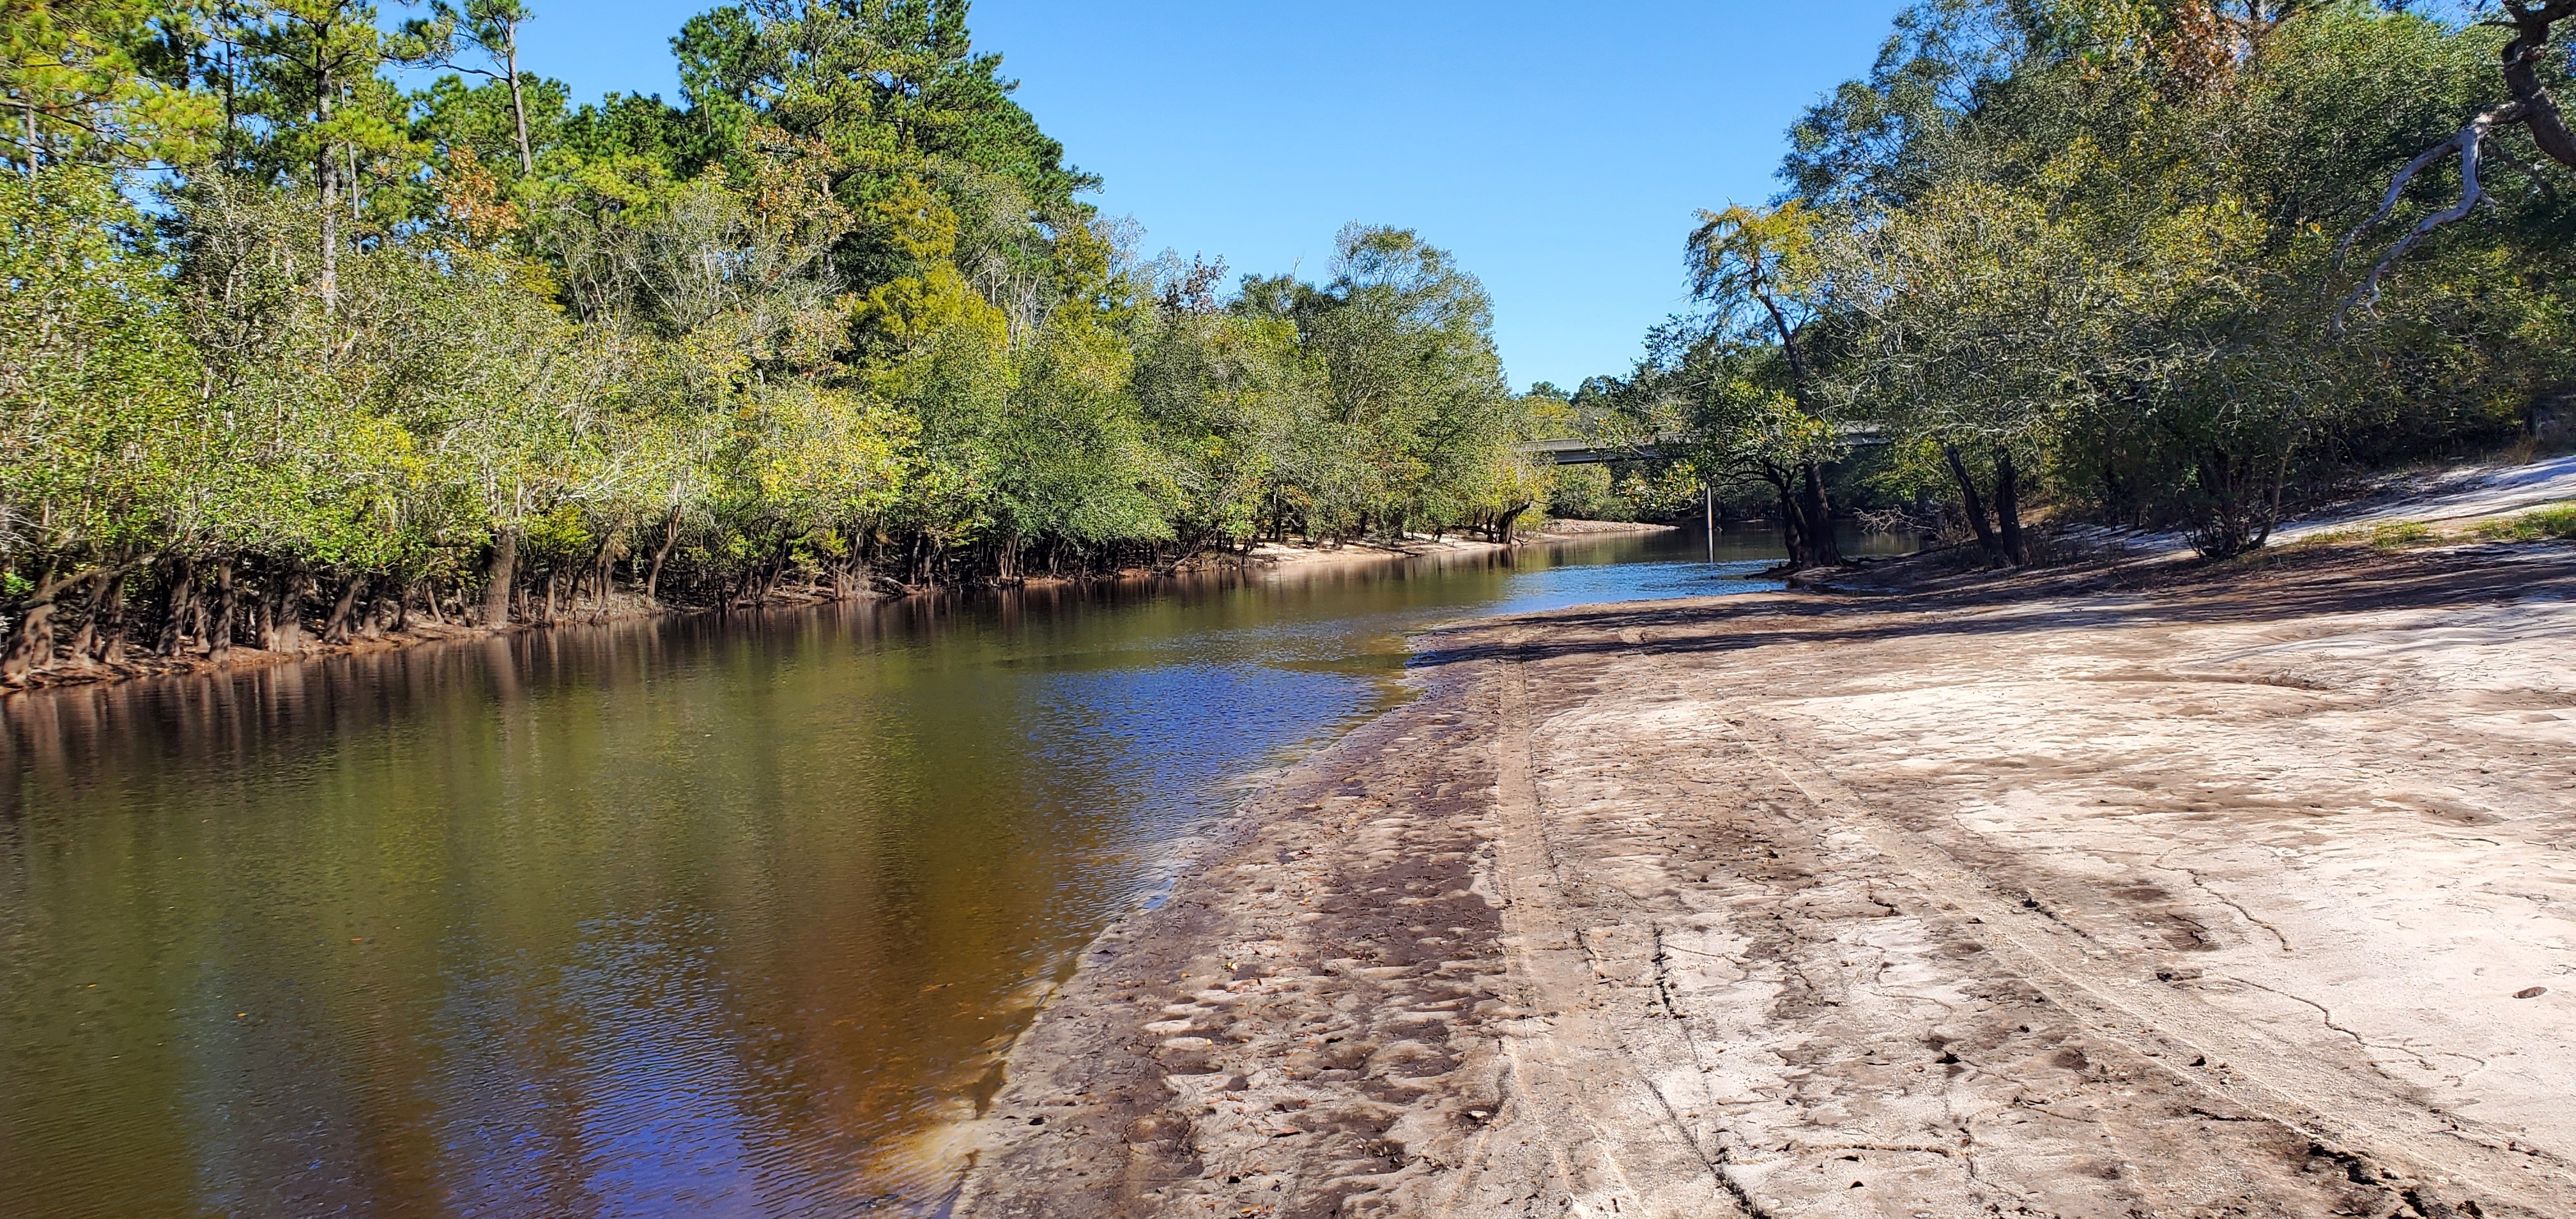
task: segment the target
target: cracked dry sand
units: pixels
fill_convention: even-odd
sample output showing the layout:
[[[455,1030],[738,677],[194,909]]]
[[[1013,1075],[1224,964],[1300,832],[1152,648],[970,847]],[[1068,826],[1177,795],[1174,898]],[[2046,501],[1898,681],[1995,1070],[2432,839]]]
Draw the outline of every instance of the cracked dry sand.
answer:
[[[1424,640],[1423,696],[1301,765],[1209,851],[1169,905],[1106,934],[1015,1050],[955,1209],[961,1215],[2576,1215],[2576,555],[2557,549],[2383,558],[2345,553],[2153,593],[2099,589],[2032,601],[1746,597],[1606,608],[1461,625]]]

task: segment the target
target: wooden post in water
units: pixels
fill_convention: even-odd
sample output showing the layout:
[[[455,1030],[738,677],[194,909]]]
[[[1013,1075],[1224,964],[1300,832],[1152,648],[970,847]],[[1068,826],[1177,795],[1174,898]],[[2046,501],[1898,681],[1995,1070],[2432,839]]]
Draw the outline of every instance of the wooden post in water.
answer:
[[[1704,508],[1704,521],[1707,534],[1708,562],[1713,565],[1715,561],[1715,538],[1713,504],[1713,487],[1704,481],[1703,486]]]

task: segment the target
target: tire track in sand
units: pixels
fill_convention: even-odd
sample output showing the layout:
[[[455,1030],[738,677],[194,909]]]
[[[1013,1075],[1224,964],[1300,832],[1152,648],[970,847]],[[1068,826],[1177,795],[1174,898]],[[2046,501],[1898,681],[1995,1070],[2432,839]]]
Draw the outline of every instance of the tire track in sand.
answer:
[[[1668,1098],[1630,1068],[1632,1055],[1593,998],[1598,984],[1583,933],[1560,917],[1567,907],[1532,769],[1532,729],[1524,663],[1512,656],[1484,683],[1496,704],[1497,883],[1504,899],[1502,944],[1509,977],[1528,1016],[1501,1038],[1519,1121],[1535,1122],[1572,1199],[1571,1213],[1585,1215],[1703,1216],[1759,1212],[1688,1133]],[[1479,1196],[1482,1171],[1465,1172],[1443,1206],[1447,1214],[1489,1214]],[[1504,643],[1518,649],[1526,637],[1513,634]]]

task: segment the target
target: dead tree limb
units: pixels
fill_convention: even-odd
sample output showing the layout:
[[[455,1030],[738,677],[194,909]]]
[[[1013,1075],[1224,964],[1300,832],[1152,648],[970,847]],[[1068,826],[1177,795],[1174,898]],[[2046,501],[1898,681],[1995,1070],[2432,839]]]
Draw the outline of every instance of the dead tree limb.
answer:
[[[2375,307],[2385,273],[2437,228],[2466,217],[2485,196],[2478,173],[2488,138],[2498,128],[2521,126],[2530,132],[2539,150],[2559,163],[2576,169],[2576,133],[2538,75],[2538,65],[2547,50],[2554,23],[2576,17],[2576,0],[2551,0],[2536,4],[2526,0],[2501,0],[2502,16],[2481,23],[2515,31],[2500,53],[2500,71],[2513,100],[2481,112],[2452,136],[2419,154],[2397,173],[2376,211],[2339,242],[2334,261],[2339,269],[2355,242],[2389,218],[2405,190],[2421,172],[2455,153],[2461,159],[2462,191],[2454,205],[2427,216],[2380,258],[2360,283],[2340,302],[2333,325],[2340,331],[2354,306]]]
[[[2468,216],[2483,196],[2478,170],[2483,146],[2491,128],[2499,121],[2511,121],[2504,113],[2520,108],[2518,103],[2480,114],[2455,135],[2418,156],[2399,172],[2376,212],[2345,237],[2337,249],[2336,262],[2339,267],[2354,241],[2386,219],[2413,178],[2432,163],[2455,152],[2460,156],[2463,183],[2460,198],[2450,207],[2427,216],[2376,262],[2363,280],[2344,299],[2336,312],[2335,325],[2340,331],[2350,310],[2357,304],[2375,306],[2384,274],[2437,227]]]

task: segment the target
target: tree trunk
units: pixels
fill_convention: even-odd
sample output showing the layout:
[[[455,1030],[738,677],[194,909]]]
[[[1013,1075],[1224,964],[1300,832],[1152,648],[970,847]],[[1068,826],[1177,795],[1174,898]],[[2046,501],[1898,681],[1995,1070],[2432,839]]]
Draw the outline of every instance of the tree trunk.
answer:
[[[643,592],[645,600],[649,603],[656,603],[658,582],[666,560],[674,547],[679,534],[680,512],[676,507],[668,512],[664,525],[664,535],[652,558],[649,572],[645,580]]]
[[[617,535],[613,532],[604,535],[594,556],[589,576],[593,597],[602,616],[610,610],[610,594],[613,588],[613,564],[612,551]]]
[[[281,653],[299,651],[304,646],[303,593],[308,576],[300,562],[287,567],[274,584],[267,615],[269,619],[263,645],[268,650]]]
[[[29,603],[13,632],[5,656],[0,658],[0,679],[13,683],[23,682],[34,669],[50,662],[54,647],[52,620],[55,606],[51,600]]]
[[[327,645],[345,644],[350,639],[349,624],[353,609],[367,577],[354,575],[345,581],[326,620],[320,640]]]
[[[511,596],[516,579],[517,538],[515,532],[507,529],[495,531],[487,571],[484,611],[484,625],[493,628],[507,626],[511,619]]]
[[[551,625],[557,618],[557,600],[560,563],[550,563],[547,568],[543,584],[543,609],[539,622]]]
[[[49,571],[39,576],[37,591],[28,602],[12,632],[6,652],[0,654],[0,680],[15,684],[23,683],[34,670],[51,662],[55,643],[52,621],[56,602],[71,580],[53,580]]]
[[[109,578],[94,600],[91,621],[87,629],[92,636],[86,659],[94,663],[113,665],[122,662],[125,644],[125,616],[124,593],[129,571],[121,569]]]
[[[1836,566],[1842,561],[1818,464],[1811,461],[1800,464],[1802,484],[1796,496],[1806,545],[1804,551],[1791,551],[1794,566]],[[1793,327],[1783,309],[1767,291],[1755,295],[1772,319],[1790,372],[1793,398],[1801,412],[1821,418],[1813,403],[1808,366],[1798,340],[1798,327]]]
[[[106,601],[110,594],[111,582],[121,580],[122,570],[99,572],[89,580],[92,590],[89,599],[88,611],[64,651],[65,661],[76,667],[86,668],[92,664]]]
[[[276,650],[271,646],[276,637],[275,620],[275,588],[280,578],[273,570],[259,592],[251,602],[248,627],[249,636],[264,650]]]
[[[2545,87],[2538,70],[2545,60],[2552,25],[2557,20],[2568,19],[2563,8],[2552,14],[2551,6],[2534,6],[2509,14],[2517,33],[2501,51],[2501,71],[2509,90],[2523,109],[2523,119],[2540,151],[2562,164],[2576,169],[2576,132],[2571,132],[2557,103]]]
[[[510,40],[511,48],[504,59],[516,128],[516,140],[523,177],[533,176],[533,160],[520,76],[516,68],[515,29]]]
[[[1988,518],[1985,506],[1971,474],[1955,446],[1944,441],[1941,446],[1946,461],[1960,488],[1965,511],[1981,548],[1994,563],[2007,563],[2010,559]]]
[[[194,573],[194,559],[183,558],[178,562],[174,579],[165,599],[163,625],[156,649],[158,655],[174,657],[178,654],[186,629],[187,618],[195,608]]]
[[[233,642],[234,620],[239,606],[233,560],[227,558],[219,563],[216,569],[217,597],[204,635],[208,660],[218,664],[227,663]]]
[[[1809,564],[1815,566],[1839,566],[1843,561],[1831,521],[1830,510],[1819,466],[1814,461],[1803,464],[1800,500],[1805,517],[1805,529],[1809,546]]]
[[[1782,546],[1791,569],[1802,565],[1805,548],[1800,511],[1787,472],[1766,467],[1764,477],[1774,487],[1779,506]]]
[[[860,562],[861,549],[860,540],[855,530],[844,530],[839,533],[843,546],[843,552],[831,565],[831,598],[836,601],[843,600],[850,596]]]
[[[333,162],[331,143],[324,139],[316,153],[317,184],[320,197],[320,261],[318,286],[326,311],[336,311],[337,294],[338,168]],[[316,111],[317,125],[328,126],[333,88],[328,73],[323,73],[317,83]]]
[[[1996,478],[1995,505],[2001,544],[2008,561],[2016,567],[2028,565],[2028,555],[2018,510],[2018,475],[2009,449],[1998,446],[1995,457],[1997,472]]]

